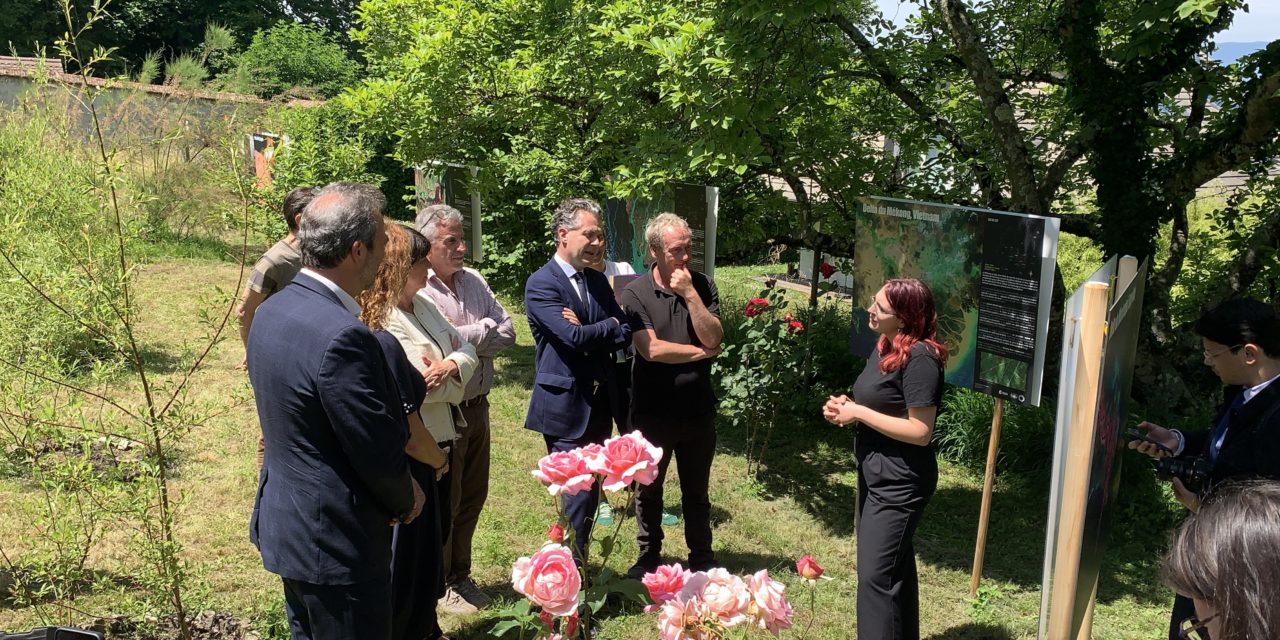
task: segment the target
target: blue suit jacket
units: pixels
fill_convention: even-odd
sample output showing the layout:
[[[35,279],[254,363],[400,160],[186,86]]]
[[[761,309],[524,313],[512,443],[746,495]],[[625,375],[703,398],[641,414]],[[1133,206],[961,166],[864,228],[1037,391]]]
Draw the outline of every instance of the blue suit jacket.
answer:
[[[606,276],[592,269],[583,270],[588,294],[585,301],[579,298],[572,284],[554,258],[528,278],[525,289],[526,312],[536,346],[535,379],[525,424],[526,428],[554,437],[576,439],[585,432],[590,414],[592,397],[596,383],[614,385],[613,354],[630,343],[632,330],[625,314],[617,303]],[[574,311],[582,325],[576,327],[563,318],[562,311],[566,307]]]
[[[267,452],[250,525],[250,539],[260,549],[265,569],[285,578],[320,585],[352,584],[389,577],[391,532],[390,520],[412,510],[413,496],[405,449],[407,435],[400,398],[379,343],[371,331],[343,307],[336,295],[316,279],[300,273],[287,287],[264,302],[256,314],[247,346],[248,366]]]

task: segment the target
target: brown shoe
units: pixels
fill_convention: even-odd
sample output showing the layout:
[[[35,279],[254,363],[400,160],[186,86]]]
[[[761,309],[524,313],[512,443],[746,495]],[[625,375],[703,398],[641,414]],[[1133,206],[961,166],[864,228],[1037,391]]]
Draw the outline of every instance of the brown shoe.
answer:
[[[458,615],[466,615],[478,612],[478,608],[468,602],[450,586],[448,587],[444,596],[440,598],[437,604],[438,610],[451,614]]]

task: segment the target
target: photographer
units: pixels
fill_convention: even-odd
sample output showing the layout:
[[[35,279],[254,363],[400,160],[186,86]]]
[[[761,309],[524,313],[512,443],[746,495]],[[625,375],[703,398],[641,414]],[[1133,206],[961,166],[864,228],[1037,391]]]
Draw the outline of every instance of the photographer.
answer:
[[[1280,384],[1274,383],[1280,375],[1280,320],[1272,307],[1255,299],[1243,298],[1225,302],[1202,315],[1195,328],[1203,343],[1204,361],[1227,387],[1226,399],[1208,429],[1186,433],[1145,422],[1138,425],[1145,433],[1145,439],[1131,441],[1128,446],[1154,458],[1177,457],[1180,469],[1173,469],[1173,488],[1178,501],[1192,511],[1197,511],[1202,497],[1214,486],[1229,479],[1265,478],[1280,479]],[[1183,620],[1195,614],[1191,599],[1179,596],[1175,600],[1169,638],[1180,638],[1179,628]],[[1203,482],[1190,488],[1184,480],[1203,474]]]

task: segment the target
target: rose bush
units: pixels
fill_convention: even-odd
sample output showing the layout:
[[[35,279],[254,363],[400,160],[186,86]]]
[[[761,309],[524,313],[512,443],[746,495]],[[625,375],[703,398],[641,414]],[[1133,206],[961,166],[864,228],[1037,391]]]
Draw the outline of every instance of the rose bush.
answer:
[[[644,577],[643,581],[655,603],[645,611],[656,611],[660,640],[720,640],[732,627],[757,627],[775,636],[792,627],[793,610],[785,595],[785,586],[770,577],[767,570],[760,570],[745,580],[720,568],[702,572],[687,572],[678,565],[664,565]]]

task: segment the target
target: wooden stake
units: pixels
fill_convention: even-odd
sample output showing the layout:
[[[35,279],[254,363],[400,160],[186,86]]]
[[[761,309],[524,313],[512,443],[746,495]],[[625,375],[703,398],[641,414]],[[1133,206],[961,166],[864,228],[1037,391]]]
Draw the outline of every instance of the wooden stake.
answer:
[[[1076,367],[1062,488],[1059,523],[1055,546],[1047,638],[1060,639],[1074,638],[1073,625],[1088,495],[1100,377],[1107,316],[1108,285],[1094,282],[1085,284],[1079,336],[1079,354]]]
[[[971,577],[970,592],[970,598],[976,597],[983,566],[988,528],[997,455],[999,450],[999,444],[1003,413],[1003,398],[996,398],[993,411],[992,425],[989,441],[979,522]]]

